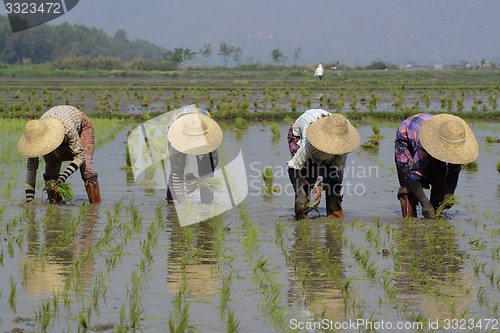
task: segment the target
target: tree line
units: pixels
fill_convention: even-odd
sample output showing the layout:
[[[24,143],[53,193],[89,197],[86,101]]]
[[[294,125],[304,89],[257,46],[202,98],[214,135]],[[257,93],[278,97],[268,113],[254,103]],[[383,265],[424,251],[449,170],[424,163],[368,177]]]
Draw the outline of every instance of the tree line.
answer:
[[[66,58],[72,58],[87,57],[93,59],[99,57],[116,58],[125,61],[131,61],[139,59],[150,61],[161,59],[166,49],[142,39],[129,40],[126,32],[122,29],[118,30],[114,36],[108,36],[103,30],[82,25],[64,23],[56,26],[47,24],[41,25],[31,29],[16,33],[12,32],[7,16],[0,16],[0,62],[6,64],[15,64],[30,63],[37,64],[51,62]]]

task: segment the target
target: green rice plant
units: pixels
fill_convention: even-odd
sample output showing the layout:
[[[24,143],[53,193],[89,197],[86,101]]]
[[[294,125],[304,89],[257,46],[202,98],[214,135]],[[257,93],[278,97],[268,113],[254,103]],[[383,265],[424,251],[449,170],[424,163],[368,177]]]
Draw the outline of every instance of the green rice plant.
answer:
[[[193,191],[200,190],[203,188],[208,189],[214,192],[221,192],[223,188],[223,183],[221,179],[216,178],[207,176],[198,178],[191,173],[187,173],[184,178],[184,187],[187,195],[188,194],[195,192]]]
[[[369,150],[378,150],[380,144],[378,140],[374,139],[370,139],[361,145],[362,149]]]
[[[469,163],[463,165],[464,169],[470,171],[477,171],[478,169],[478,163],[477,161],[473,161]]]
[[[231,308],[228,312],[226,323],[226,332],[228,333],[232,333],[239,332],[241,328],[240,323],[237,317],[237,316]]]
[[[13,276],[10,276],[10,280],[9,278],[10,284],[10,290],[8,302],[10,307],[13,309],[15,309],[15,303],[17,296],[17,284],[14,280]]]
[[[280,131],[279,124],[275,122],[271,122],[270,125],[270,129],[274,136],[278,136],[279,138],[280,134]]]
[[[237,130],[241,130],[245,129],[248,125],[245,119],[241,117],[237,117],[234,122],[235,126]]]
[[[263,169],[262,176],[265,185],[264,190],[265,194],[271,194],[274,192],[280,191],[278,187],[273,185],[274,179],[272,166],[267,166]]]
[[[500,173],[500,161],[498,161],[496,165],[496,168],[499,173]]]
[[[57,183],[55,180],[45,181],[45,186],[43,190],[46,190],[50,203],[60,203],[63,201],[70,201],[74,199],[74,196],[71,188],[71,184],[66,182]]]
[[[436,210],[434,215],[433,218],[435,218],[439,217],[446,206],[450,205],[454,205],[459,203],[458,197],[454,195],[451,195],[447,200],[443,201],[440,205]]]
[[[489,143],[500,143],[500,138],[496,138],[492,136],[488,135],[486,137],[486,141]]]

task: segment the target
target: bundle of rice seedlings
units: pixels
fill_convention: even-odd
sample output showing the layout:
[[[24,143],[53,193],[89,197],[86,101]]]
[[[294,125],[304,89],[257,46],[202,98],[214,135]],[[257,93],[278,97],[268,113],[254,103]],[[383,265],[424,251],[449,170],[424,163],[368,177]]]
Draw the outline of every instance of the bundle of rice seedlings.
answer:
[[[208,189],[214,192],[221,192],[223,184],[221,180],[217,178],[209,177],[203,177],[199,178],[195,176],[191,173],[187,173],[184,178],[184,189],[187,195],[197,190],[204,188]]]
[[[278,187],[273,185],[274,178],[273,174],[273,170],[271,166],[267,166],[263,169],[262,176],[265,185],[264,187],[264,191],[268,194],[279,191]]]
[[[370,139],[366,141],[366,142],[361,145],[362,149],[369,150],[378,150],[379,148],[380,143],[379,140],[370,138]]]
[[[274,136],[280,136],[280,131],[279,124],[275,122],[271,122],[270,125],[270,129]]]
[[[74,199],[74,196],[71,188],[71,184],[66,182],[58,183],[54,180],[46,181],[44,190],[46,191],[48,196],[49,202],[54,203],[60,203],[64,201],[70,201]]]
[[[489,143],[500,143],[500,138],[496,138],[492,136],[488,135],[486,137],[486,141]]]
[[[440,205],[436,210],[434,215],[433,218],[439,217],[444,209],[446,209],[446,206],[450,204],[453,205],[457,204],[459,203],[458,198],[457,196],[451,195],[447,200],[443,201]]]
[[[477,161],[473,161],[469,163],[463,165],[464,169],[471,171],[477,171],[478,169],[478,163]]]

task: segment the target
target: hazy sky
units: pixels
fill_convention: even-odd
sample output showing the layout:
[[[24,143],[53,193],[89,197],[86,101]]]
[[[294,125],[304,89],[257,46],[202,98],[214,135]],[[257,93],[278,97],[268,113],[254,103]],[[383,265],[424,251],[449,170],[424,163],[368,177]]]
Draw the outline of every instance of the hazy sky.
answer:
[[[51,23],[57,24],[66,21],[70,23],[80,23],[102,29],[112,36],[118,29],[125,29],[130,39],[141,38],[170,49],[187,48],[197,52],[205,43],[212,43],[211,63],[222,64],[222,59],[217,54],[221,42],[243,49],[242,61],[272,62],[271,52],[278,47],[288,58],[287,63],[292,64],[294,60],[294,51],[301,47],[298,64],[331,63],[338,61],[350,65],[365,65],[376,60],[397,64],[415,63],[422,64],[445,64],[463,62],[478,62],[482,59],[500,62],[500,0],[255,0],[251,1],[233,0],[80,0],[79,4],[67,14]]]

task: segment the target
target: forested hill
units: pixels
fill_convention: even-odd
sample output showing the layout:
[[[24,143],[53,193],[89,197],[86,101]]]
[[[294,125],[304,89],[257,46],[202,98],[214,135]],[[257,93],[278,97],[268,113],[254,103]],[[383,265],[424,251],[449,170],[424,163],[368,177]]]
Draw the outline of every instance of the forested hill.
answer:
[[[79,57],[86,56],[94,58],[99,56],[116,57],[126,61],[130,61],[140,58],[147,60],[160,60],[166,49],[143,39],[129,40],[124,30],[118,30],[113,37],[108,35],[102,30],[78,24],[72,25],[65,23],[56,26],[48,24],[43,25],[27,30],[15,33],[12,32],[7,16],[1,15],[0,20],[0,63],[13,64],[29,61],[34,64],[48,62],[67,57]]]

